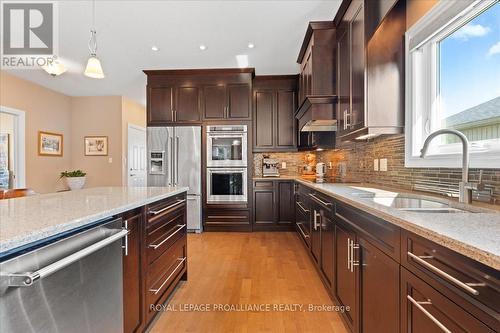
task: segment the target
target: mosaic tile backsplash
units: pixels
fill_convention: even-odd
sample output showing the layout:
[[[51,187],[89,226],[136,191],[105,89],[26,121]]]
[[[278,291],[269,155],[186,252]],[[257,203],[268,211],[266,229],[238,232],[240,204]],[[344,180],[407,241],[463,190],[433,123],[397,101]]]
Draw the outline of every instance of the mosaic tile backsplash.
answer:
[[[461,169],[441,168],[404,168],[404,135],[378,137],[368,142],[360,142],[342,143],[339,149],[319,152],[315,152],[317,162],[332,163],[333,167],[327,171],[327,177],[334,181],[348,181],[365,182],[411,190],[417,189],[422,190],[422,186],[433,184],[445,185],[452,191],[456,192],[462,176]],[[304,165],[305,152],[298,153],[282,153],[270,154],[272,158],[287,162],[287,169],[279,171],[283,175],[300,175],[300,166]],[[483,181],[492,192],[491,202],[500,205],[500,169],[483,169]],[[387,171],[373,171],[373,159],[387,158]],[[262,173],[262,154],[254,154],[254,174],[257,176]],[[479,177],[479,169],[470,169],[470,181],[477,181]]]

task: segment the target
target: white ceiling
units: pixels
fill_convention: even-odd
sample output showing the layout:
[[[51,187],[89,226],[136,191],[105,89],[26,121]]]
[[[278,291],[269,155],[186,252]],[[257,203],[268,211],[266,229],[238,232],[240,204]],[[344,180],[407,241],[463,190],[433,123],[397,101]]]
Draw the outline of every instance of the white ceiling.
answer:
[[[10,70],[10,73],[71,96],[110,95],[124,95],[145,105],[146,78],[142,69],[213,68],[238,67],[236,55],[248,55],[249,67],[256,67],[256,75],[273,74],[292,74],[298,72],[298,66],[295,62],[309,21],[332,20],[342,0],[280,1],[255,0],[251,1],[142,1],[130,0],[126,1],[96,0],[96,24],[98,44],[97,54],[102,63],[106,78],[102,80],[89,79],[82,74],[88,56],[88,43],[92,9],[90,1],[59,1],[59,57],[70,70],[59,77],[53,78],[41,70]],[[200,51],[199,44],[207,45],[207,50]],[[247,47],[249,42],[256,44],[254,50]],[[154,44],[160,49],[157,53],[151,50]]]

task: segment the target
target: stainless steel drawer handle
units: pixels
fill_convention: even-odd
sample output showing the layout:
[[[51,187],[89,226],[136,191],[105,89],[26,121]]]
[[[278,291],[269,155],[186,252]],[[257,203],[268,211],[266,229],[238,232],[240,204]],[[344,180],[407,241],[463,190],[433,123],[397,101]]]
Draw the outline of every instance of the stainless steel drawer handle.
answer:
[[[422,306],[424,305],[432,305],[432,304],[431,300],[423,301],[424,302],[414,300],[410,295],[407,295],[407,299],[425,315],[431,320],[440,328],[445,332],[447,333],[451,333],[451,331],[429,312]]]
[[[129,231],[123,229],[118,232],[87,247],[57,261],[34,272],[29,272],[10,274],[6,276],[9,287],[29,287],[36,281],[44,278],[80,260],[118,240],[129,234]]]
[[[307,209],[300,203],[302,202],[297,201],[296,203],[299,207],[304,213],[308,213],[311,211]]]
[[[176,259],[180,262],[178,264],[175,268],[164,281],[157,289],[149,289],[149,292],[151,292],[156,295],[157,294],[160,292],[170,279],[177,271],[183,264],[186,260],[188,258],[184,257],[182,258],[180,258]]]
[[[459,280],[447,273],[438,268],[424,260],[423,258],[430,259],[434,258],[431,256],[424,256],[420,257],[408,251],[407,253],[409,257],[410,257],[416,261],[440,276],[449,281],[460,287],[473,295],[479,295],[479,291],[468,285],[483,287],[486,285],[483,283],[465,283]]]
[[[359,262],[358,260],[354,260],[354,251],[355,249],[359,249],[359,244],[355,244],[353,239],[352,241],[351,239],[350,248],[350,271],[353,272],[354,272],[354,266],[359,266]]]
[[[302,227],[303,223],[296,223],[300,232],[305,239],[309,238],[309,235],[306,235],[302,229]]]
[[[171,234],[159,243],[157,244],[149,244],[148,247],[152,248],[155,250],[159,247],[161,246],[176,234],[183,229],[186,225],[187,224],[183,224],[181,225],[177,225],[178,228]]]
[[[328,202],[326,202],[322,200],[316,196],[312,193],[310,193],[309,196],[311,197],[321,204],[325,206],[332,206],[332,204]]]
[[[149,210],[149,212],[148,213],[152,215],[157,215],[161,213],[177,206],[185,202],[187,200],[185,199],[181,199],[183,200],[178,200],[177,202],[173,204],[163,208],[159,210]]]
[[[351,261],[350,257],[351,253],[350,246],[351,248],[351,242],[350,238],[347,238],[347,267],[348,271],[351,271],[351,266],[350,268]]]

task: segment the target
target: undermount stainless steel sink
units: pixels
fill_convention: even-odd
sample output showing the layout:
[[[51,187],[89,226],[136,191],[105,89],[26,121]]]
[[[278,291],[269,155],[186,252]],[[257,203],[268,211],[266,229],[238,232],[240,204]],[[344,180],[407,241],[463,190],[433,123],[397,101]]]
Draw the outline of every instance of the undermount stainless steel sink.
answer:
[[[468,211],[451,207],[449,204],[434,200],[414,197],[400,194],[394,195],[390,195],[371,193],[356,193],[355,195],[361,199],[370,201],[380,205],[404,211],[420,213],[453,213],[470,212]]]

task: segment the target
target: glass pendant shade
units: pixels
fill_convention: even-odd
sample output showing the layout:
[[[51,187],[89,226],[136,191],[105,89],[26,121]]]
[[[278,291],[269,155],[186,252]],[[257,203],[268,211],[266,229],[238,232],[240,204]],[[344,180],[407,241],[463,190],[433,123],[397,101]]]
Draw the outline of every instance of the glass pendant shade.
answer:
[[[62,74],[67,70],[65,66],[57,60],[53,60],[53,61],[41,67],[46,71],[46,72],[52,76],[58,76]]]
[[[84,75],[92,78],[101,79],[105,77],[105,76],[103,72],[101,64],[99,60],[95,55],[91,55],[89,59],[88,60]]]

